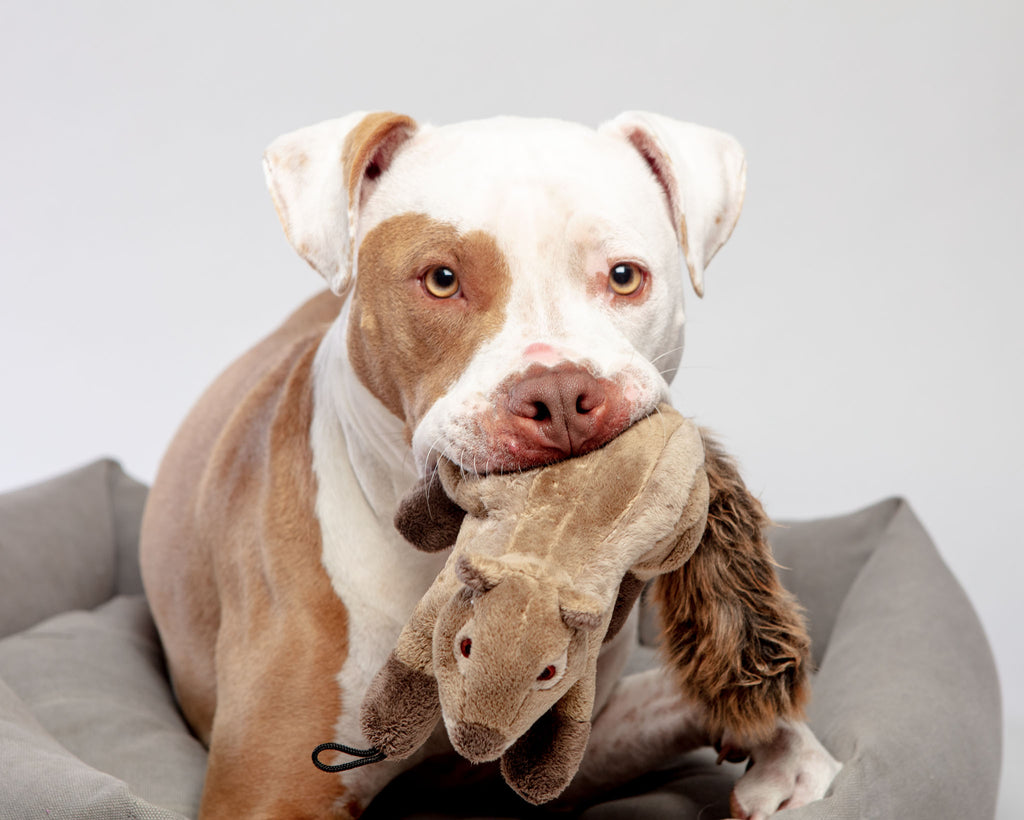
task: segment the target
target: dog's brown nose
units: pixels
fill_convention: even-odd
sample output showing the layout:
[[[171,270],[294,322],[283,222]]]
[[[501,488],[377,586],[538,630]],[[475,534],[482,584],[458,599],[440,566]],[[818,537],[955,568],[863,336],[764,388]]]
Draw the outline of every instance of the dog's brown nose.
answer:
[[[563,363],[553,367],[533,366],[510,388],[507,407],[518,423],[519,433],[529,451],[548,451],[550,460],[581,454],[602,445],[621,430],[609,430],[610,417],[620,414],[608,412],[607,390],[603,384],[583,367],[570,363]]]

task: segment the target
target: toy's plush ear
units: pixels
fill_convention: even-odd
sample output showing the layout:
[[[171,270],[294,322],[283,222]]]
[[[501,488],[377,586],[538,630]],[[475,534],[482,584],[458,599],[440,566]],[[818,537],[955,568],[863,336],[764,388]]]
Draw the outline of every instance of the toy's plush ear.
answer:
[[[395,515],[394,524],[403,537],[418,549],[427,552],[441,551],[454,545],[461,527],[465,512],[453,502],[445,492],[439,473],[436,469],[430,477],[420,481],[401,501]]]
[[[626,140],[641,154],[665,192],[673,223],[681,243],[693,286],[698,296],[704,296],[703,272],[717,251],[729,237],[739,217],[745,193],[746,167],[743,149],[733,137],[709,128],[646,112],[629,111],[602,125],[600,131]]]
[[[347,116],[301,129],[277,138],[264,153],[264,168],[268,186],[287,238],[299,254],[321,275],[336,294],[343,295],[348,291],[354,274],[355,243],[362,207],[391,163],[396,152],[419,128],[410,117],[387,112],[356,112]]]
[[[457,579],[476,594],[486,593],[497,585],[504,577],[505,569],[500,560],[484,555],[476,555],[464,554],[458,557],[455,569]]]
[[[799,604],[779,583],[764,531],[769,522],[758,500],[748,491],[734,463],[704,430],[705,467],[710,493],[706,529],[693,555],[678,569],[656,577],[654,593],[660,612],[665,652],[682,688],[706,708],[709,730],[714,736],[728,730],[744,744],[763,741],[770,737],[779,719],[799,719],[810,689],[807,681],[809,641]]]
[[[643,590],[645,583],[629,570],[621,581],[613,611],[603,642],[606,643],[612,640],[618,633],[626,621],[636,602]]]
[[[569,588],[564,588],[559,593],[559,602],[562,621],[570,628],[585,631],[591,631],[598,628],[603,621],[604,611],[601,600],[595,596]]]

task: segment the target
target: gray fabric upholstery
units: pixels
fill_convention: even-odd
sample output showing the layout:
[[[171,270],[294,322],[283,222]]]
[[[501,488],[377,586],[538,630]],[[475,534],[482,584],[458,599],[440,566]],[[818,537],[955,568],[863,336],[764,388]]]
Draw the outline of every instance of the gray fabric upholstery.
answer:
[[[975,612],[906,502],[895,500],[871,508],[886,522],[875,537],[875,544],[841,600],[814,685],[814,697],[809,716],[818,737],[846,766],[834,785],[833,796],[815,806],[780,814],[790,820],[816,818],[982,818],[994,816],[1001,757],[1000,695],[993,657]],[[813,552],[795,527],[791,539],[781,538],[777,548],[778,560],[800,566],[804,553]],[[811,604],[815,592],[793,578],[785,579],[801,599]],[[805,580],[813,585],[824,573],[810,573]]]
[[[123,474],[114,462],[102,461],[34,487],[0,496],[0,637],[0,709],[0,819],[34,817],[117,818],[172,818],[196,816],[206,752],[188,732],[175,707],[138,575],[136,544],[145,488]],[[827,799],[811,806],[778,814],[780,818],[992,818],[1000,756],[999,696],[992,657],[974,611],[906,503],[894,499],[844,517],[779,527],[771,534],[784,581],[807,607],[818,670],[809,718],[820,739],[846,764]],[[392,783],[369,808],[366,818],[543,817],[552,813],[527,807],[504,786],[493,769],[469,766],[454,757],[431,760]],[[584,818],[727,818],[728,792],[743,767],[714,765],[713,756],[700,752],[669,761],[658,771],[576,814]],[[630,666],[638,669],[655,662],[655,651],[639,646]]]
[[[171,820],[181,815],[148,804],[134,795],[126,783],[86,765],[58,742],[41,726],[27,706],[0,680],[0,790],[0,817],[4,820],[25,820],[29,818],[52,818],[56,820],[123,820],[129,818]]]
[[[117,463],[107,458],[33,486],[0,495],[0,637],[25,629],[45,618],[70,609],[92,609],[116,594],[134,594],[142,591],[137,554],[138,533],[147,488],[125,474]]]
[[[167,679],[157,635],[143,595],[114,597],[93,611],[71,611],[49,619],[25,631],[0,640],[0,677],[49,737],[80,762],[80,769],[91,778],[101,771],[116,778],[134,796],[172,811],[165,816],[196,815],[206,762],[206,751],[188,730],[175,705]]]

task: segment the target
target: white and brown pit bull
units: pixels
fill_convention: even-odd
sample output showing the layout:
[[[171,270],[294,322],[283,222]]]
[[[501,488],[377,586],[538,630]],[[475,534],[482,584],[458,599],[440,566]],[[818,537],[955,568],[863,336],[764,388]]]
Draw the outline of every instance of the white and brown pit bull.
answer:
[[[210,751],[202,818],[356,817],[382,787],[419,757],[328,775],[313,768],[309,752],[323,740],[360,745],[359,708],[364,692],[446,557],[411,549],[391,524],[399,500],[442,454],[472,472],[504,471],[540,465],[599,447],[664,401],[683,349],[683,268],[701,295],[704,268],[734,228],[743,200],[746,168],[741,147],[728,135],[652,114],[626,113],[596,130],[560,121],[503,118],[434,128],[391,113],[357,113],[283,136],[264,155],[268,183],[287,238],[330,285],[225,372],[196,404],[167,453],[151,492],[143,524],[141,556],[145,584],[184,714]],[[626,628],[606,649],[594,728],[578,782],[596,790],[651,769],[667,754],[709,742],[698,705],[685,702],[666,673],[620,678],[632,633]],[[839,767],[803,724],[780,720],[775,738],[749,751],[754,764],[736,787],[735,812],[754,818],[822,797]]]

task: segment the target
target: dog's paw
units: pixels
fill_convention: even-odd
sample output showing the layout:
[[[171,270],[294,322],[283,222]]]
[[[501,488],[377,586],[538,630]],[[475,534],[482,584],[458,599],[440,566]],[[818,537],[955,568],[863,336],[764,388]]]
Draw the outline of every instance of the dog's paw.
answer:
[[[827,751],[804,723],[780,723],[775,735],[768,743],[753,748],[750,754],[750,766],[737,783],[730,798],[731,811],[738,820],[764,820],[778,810],[785,808],[796,808],[823,798],[842,766]]]

